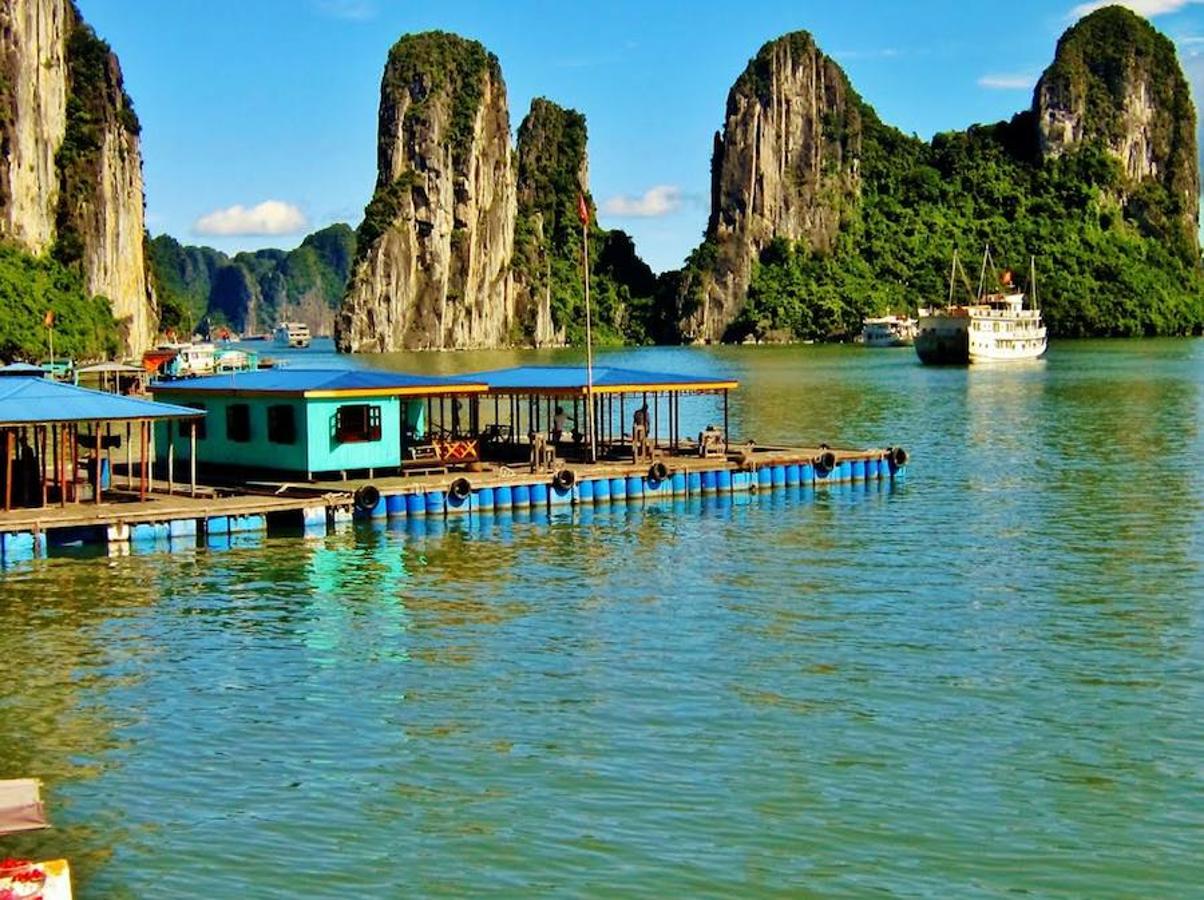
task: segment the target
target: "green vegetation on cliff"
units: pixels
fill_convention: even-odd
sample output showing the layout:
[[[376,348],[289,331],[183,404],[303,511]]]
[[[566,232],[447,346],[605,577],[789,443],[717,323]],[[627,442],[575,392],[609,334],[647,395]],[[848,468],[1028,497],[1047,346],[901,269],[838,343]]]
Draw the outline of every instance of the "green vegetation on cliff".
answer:
[[[1049,328],[1060,336],[1183,334],[1204,326],[1203,282],[1199,270],[1135,219],[1127,218],[1114,196],[1123,178],[1118,162],[1099,149],[1088,147],[1043,164],[1027,158],[1032,119],[1024,113],[1010,123],[940,135],[929,145],[877,123],[865,132],[862,202],[851,225],[841,232],[832,254],[811,253],[778,240],[768,247],[755,268],[746,307],[732,327],[731,337],[785,335],[821,339],[855,335],[863,317],[945,301],[953,251],[957,247],[972,272],[986,243],[999,263],[1026,272],[1030,255],[1037,256],[1038,292]]]
[[[136,138],[140,132],[140,125],[131,100],[124,90],[116,60],[108,43],[97,36],[72,5],[68,18],[70,25],[66,51],[68,93],[66,103],[66,125],[63,140],[55,156],[60,179],[60,193],[56,221],[56,240],[53,251],[55,258],[66,265],[78,265],[82,260],[84,245],[81,229],[88,205],[97,193],[105,135],[115,126]]]
[[[49,353],[48,335],[44,324],[47,311],[54,312],[54,347],[56,355],[70,356],[80,360],[111,358],[119,349],[118,331],[107,299],[86,295],[80,274],[51,258],[36,258],[11,245],[0,243],[0,358],[7,362],[20,359],[34,362],[46,358]]]
[[[188,333],[206,318],[210,324],[228,324],[236,330],[270,329],[282,315],[289,314],[309,323],[314,330],[327,330],[329,317],[339,305],[356,251],[356,234],[348,225],[338,223],[308,235],[294,251],[270,249],[238,253],[232,257],[209,247],[185,246],[166,234],[148,241],[148,258],[163,316],[163,328],[172,327],[179,333]]]
[[[536,98],[518,130],[517,211],[512,269],[518,282],[529,287],[533,301],[522,313],[520,323],[525,340],[534,336],[537,302],[546,295],[554,328],[562,329],[570,345],[585,342],[584,293],[581,264],[582,227],[577,210],[586,170],[587,130],[584,114],[564,108],[544,98]],[[656,311],[657,280],[649,267],[640,259],[628,234],[618,230],[608,231],[597,226],[592,199],[587,196],[591,271],[591,306],[597,343],[644,343],[664,337],[664,326]]]
[[[1185,334],[1204,329],[1204,284],[1195,232],[1194,194],[1198,184],[1194,137],[1195,117],[1170,43],[1129,11],[1109,8],[1084,19],[1060,41],[1058,57],[1041,81],[1087,96],[1081,139],[1057,154],[1043,154],[1039,124],[1041,87],[1034,108],[1006,122],[938,135],[929,144],[884,125],[868,105],[862,104],[861,197],[829,253],[820,253],[779,239],[768,246],[755,266],[745,306],[726,337],[838,339],[858,332],[862,317],[944,302],[955,247],[976,279],[977,260],[988,242],[998,263],[1027,273],[1030,254],[1037,256],[1038,292],[1051,333],[1061,336]],[[1126,93],[1138,77],[1172,70],[1157,93],[1152,146],[1169,177],[1134,180],[1110,148]],[[677,279],[697,291],[714,268],[704,244]],[[690,295],[679,290],[678,302],[689,311]]]
[[[501,71],[497,57],[478,42],[442,31],[403,35],[391,49],[385,71],[382,93],[389,92],[392,97],[409,93],[410,103],[403,119],[407,131],[428,124],[437,104],[450,99],[451,105],[447,134],[456,168],[461,170],[472,147],[475,119],[482,100],[487,75],[501,84]]]

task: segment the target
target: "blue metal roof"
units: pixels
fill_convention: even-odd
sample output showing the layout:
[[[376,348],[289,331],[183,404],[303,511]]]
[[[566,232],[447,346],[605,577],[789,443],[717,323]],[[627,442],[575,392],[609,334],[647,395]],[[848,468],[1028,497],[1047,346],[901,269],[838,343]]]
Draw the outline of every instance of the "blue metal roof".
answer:
[[[719,376],[702,376],[648,371],[606,366],[594,366],[593,371],[593,385],[595,390],[606,392],[657,390],[718,390],[735,387],[739,384],[735,379]],[[460,377],[484,381],[494,391],[510,392],[531,391],[585,392],[587,385],[587,373],[585,367],[563,366],[528,366],[496,370],[467,373]]]
[[[0,377],[0,425],[7,425],[194,417],[201,414],[198,410],[96,391],[40,377]]]
[[[393,390],[409,392],[428,388],[435,392],[456,389],[483,389],[482,381],[459,377],[450,378],[373,370],[330,369],[293,369],[283,368],[154,382],[149,388],[156,393],[187,392],[210,392],[230,394],[278,393],[299,395],[314,392],[336,392],[352,394],[358,391],[378,393]]]

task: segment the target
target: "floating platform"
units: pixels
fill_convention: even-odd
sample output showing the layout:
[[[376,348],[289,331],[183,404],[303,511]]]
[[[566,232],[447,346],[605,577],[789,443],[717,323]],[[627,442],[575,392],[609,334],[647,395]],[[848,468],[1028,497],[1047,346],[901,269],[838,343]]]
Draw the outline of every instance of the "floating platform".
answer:
[[[907,454],[900,447],[868,450],[758,447],[718,458],[666,454],[652,463],[614,462],[568,465],[544,472],[494,465],[479,470],[324,483],[246,483],[255,493],[232,491],[226,496],[184,496],[154,493],[148,502],[112,502],[17,510],[0,515],[0,564],[8,566],[38,557],[77,554],[84,548],[113,554],[228,545],[247,533],[322,532],[350,519],[441,518],[670,498],[901,481],[906,477]]]

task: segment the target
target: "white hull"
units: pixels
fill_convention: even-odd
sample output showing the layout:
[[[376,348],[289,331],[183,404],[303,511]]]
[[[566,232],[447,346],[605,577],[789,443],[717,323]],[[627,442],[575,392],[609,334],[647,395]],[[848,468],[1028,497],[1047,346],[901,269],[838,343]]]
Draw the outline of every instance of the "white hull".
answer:
[[[921,311],[916,349],[923,362],[953,364],[1020,361],[1040,358],[1047,350],[1047,332],[1038,310],[1023,308],[1023,294],[992,295],[987,302],[965,306]]]

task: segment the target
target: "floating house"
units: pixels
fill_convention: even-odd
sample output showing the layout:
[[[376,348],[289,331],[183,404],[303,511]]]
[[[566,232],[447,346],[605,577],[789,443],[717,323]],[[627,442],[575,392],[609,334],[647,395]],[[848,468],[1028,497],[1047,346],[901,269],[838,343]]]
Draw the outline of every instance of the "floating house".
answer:
[[[94,391],[42,377],[9,377],[0,379],[0,487],[6,512],[15,506],[32,507],[80,501],[83,487],[90,488],[90,499],[97,504],[110,484],[114,451],[125,451],[126,490],[136,491],[143,500],[150,487],[150,477],[146,464],[152,423],[179,420],[193,421],[204,415],[197,410]],[[134,488],[135,461],[140,468]],[[139,447],[136,457],[132,445],[136,439]]]
[[[433,409],[451,410],[453,422],[465,401],[486,391],[486,385],[475,379],[414,375],[384,371],[276,369],[152,383],[150,389],[155,398],[207,412],[205,424],[198,426],[193,457],[193,436],[164,422],[156,432],[157,459],[163,463],[196,461],[203,467],[288,473],[311,479],[321,472],[339,475],[401,470],[408,464],[436,463],[459,447],[457,459],[473,459],[473,421],[466,415],[462,427],[434,424]]]

